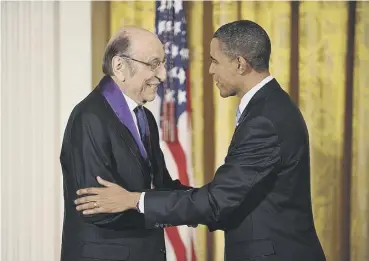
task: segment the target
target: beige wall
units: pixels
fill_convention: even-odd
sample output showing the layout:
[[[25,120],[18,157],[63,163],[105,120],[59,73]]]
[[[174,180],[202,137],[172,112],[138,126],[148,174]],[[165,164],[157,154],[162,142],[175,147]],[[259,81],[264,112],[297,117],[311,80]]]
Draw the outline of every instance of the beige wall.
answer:
[[[102,70],[102,59],[105,47],[110,37],[109,36],[110,15],[109,14],[110,6],[110,2],[98,1],[93,1],[91,4],[91,12],[92,17],[91,24],[92,32],[91,30],[92,36],[92,82],[93,86],[97,85],[103,75]]]
[[[1,164],[1,261],[56,261],[60,259],[60,246],[62,218],[62,186],[59,159],[61,140],[69,114],[75,104],[91,91],[91,5],[89,1],[77,2],[25,2],[1,2]]]

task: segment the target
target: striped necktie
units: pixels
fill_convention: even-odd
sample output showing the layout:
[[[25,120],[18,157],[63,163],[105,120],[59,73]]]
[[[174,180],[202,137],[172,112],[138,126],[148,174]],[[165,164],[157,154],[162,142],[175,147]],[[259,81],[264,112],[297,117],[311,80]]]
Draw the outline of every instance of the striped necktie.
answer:
[[[149,146],[149,128],[145,112],[143,107],[141,106],[137,106],[134,110],[136,116],[137,122],[138,127],[142,142],[148,154],[150,153]]]
[[[237,108],[236,117],[236,127],[239,123],[239,121],[241,114],[241,113],[239,109],[240,108]]]

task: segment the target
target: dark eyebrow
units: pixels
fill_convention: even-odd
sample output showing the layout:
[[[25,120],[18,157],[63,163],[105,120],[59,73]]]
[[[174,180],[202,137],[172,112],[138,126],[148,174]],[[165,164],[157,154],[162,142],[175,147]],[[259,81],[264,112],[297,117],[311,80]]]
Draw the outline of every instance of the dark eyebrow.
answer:
[[[211,59],[215,61],[217,61],[214,57],[210,56]]]

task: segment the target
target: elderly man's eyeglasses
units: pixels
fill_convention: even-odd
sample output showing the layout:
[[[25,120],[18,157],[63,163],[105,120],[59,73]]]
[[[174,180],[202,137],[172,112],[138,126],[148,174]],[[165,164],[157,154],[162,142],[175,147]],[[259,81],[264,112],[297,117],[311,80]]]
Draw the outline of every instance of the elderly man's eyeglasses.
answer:
[[[149,63],[145,62],[132,58],[128,56],[122,55],[120,55],[120,57],[132,60],[133,61],[138,62],[147,66],[151,69],[150,70],[155,71],[163,64],[164,66],[166,62],[166,58],[165,57],[163,61],[156,59]]]

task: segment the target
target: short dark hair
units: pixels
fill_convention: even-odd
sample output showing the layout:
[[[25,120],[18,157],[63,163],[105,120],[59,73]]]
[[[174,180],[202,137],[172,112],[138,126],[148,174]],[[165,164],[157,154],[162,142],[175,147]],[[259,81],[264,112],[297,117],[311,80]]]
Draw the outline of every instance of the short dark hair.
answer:
[[[127,34],[122,33],[122,34],[118,36],[113,40],[106,46],[105,51],[103,58],[103,60],[102,69],[104,74],[112,76],[113,75],[112,62],[113,57],[119,55],[127,54],[129,50],[130,44],[130,40]]]
[[[262,27],[254,22],[247,20],[242,20],[229,23],[222,26],[214,33],[213,38],[217,38],[221,42],[222,50],[226,55],[233,59],[239,56],[245,58],[253,69],[257,71],[263,71],[269,68],[269,62],[271,51],[271,43],[268,35]]]

